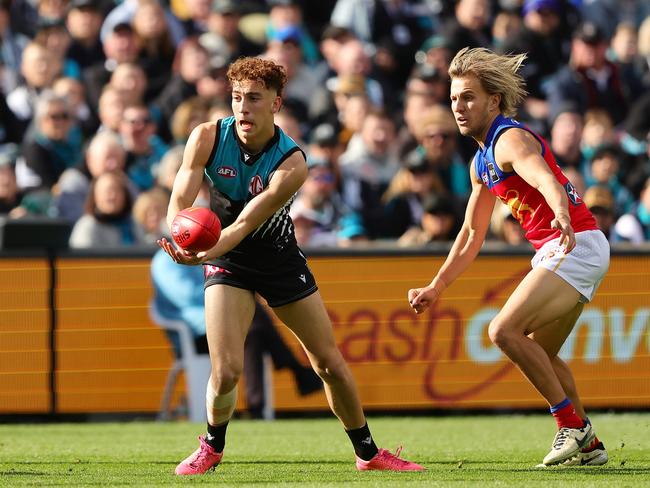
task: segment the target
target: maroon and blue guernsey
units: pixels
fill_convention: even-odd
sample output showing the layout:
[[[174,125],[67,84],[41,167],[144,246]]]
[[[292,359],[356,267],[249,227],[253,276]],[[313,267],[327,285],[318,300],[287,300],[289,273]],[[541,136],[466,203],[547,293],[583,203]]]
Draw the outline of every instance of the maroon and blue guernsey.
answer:
[[[537,250],[546,242],[560,236],[559,230],[551,229],[551,223],[554,218],[553,212],[540,192],[531,186],[515,172],[503,172],[495,162],[494,149],[498,138],[509,128],[519,128],[529,132],[542,144],[541,155],[559,183],[563,186],[568,196],[570,219],[574,232],[598,229],[597,223],[574,187],[560,169],[546,141],[524,125],[515,120],[498,115],[488,131],[483,149],[479,148],[474,157],[474,164],[477,175],[493,194],[509,207],[513,215],[519,222],[525,231],[526,238]]]

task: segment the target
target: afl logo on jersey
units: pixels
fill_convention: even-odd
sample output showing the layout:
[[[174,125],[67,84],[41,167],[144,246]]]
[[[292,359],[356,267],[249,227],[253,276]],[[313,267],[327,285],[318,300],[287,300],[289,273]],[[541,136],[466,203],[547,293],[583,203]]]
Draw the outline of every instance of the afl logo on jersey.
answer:
[[[234,168],[226,166],[218,167],[217,174],[226,178],[233,178],[237,176],[237,172]]]
[[[263,188],[262,178],[258,175],[256,175],[251,179],[249,187],[249,193],[255,196],[262,192]]]

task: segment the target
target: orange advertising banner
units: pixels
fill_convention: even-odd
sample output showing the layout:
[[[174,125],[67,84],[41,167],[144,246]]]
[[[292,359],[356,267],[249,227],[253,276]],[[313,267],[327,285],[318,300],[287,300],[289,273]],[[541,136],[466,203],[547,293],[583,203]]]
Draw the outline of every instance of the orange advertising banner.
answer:
[[[443,261],[443,257],[392,257],[311,258],[310,262],[332,320],[338,345],[352,369],[360,390],[364,406],[369,409],[544,408],[545,402],[522,375],[489,340],[487,332],[488,325],[512,291],[530,269],[530,258],[523,256],[482,256],[445,292],[441,301],[425,314],[418,316],[411,311],[406,299],[407,289],[427,284]],[[586,306],[575,328],[560,353],[573,370],[580,394],[588,407],[649,407],[650,402],[650,259],[645,256],[615,256],[594,301]],[[275,395],[277,410],[303,408],[320,400],[297,397],[290,387]]]
[[[332,321],[336,340],[357,381],[364,407],[369,410],[485,409],[519,409],[546,408],[543,400],[487,337],[487,326],[523,276],[530,270],[529,257],[518,255],[483,255],[448,289],[436,306],[419,316],[411,311],[406,299],[407,289],[427,284],[445,257],[424,255],[348,255],[313,256],[309,260]],[[174,358],[167,336],[150,320],[147,306],[152,294],[149,272],[150,256],[130,257],[60,257],[55,260],[56,278],[53,282],[46,258],[2,258],[0,265],[0,413],[157,412]],[[613,255],[608,273],[593,302],[587,305],[561,353],[575,374],[576,384],[587,407],[650,408],[650,254]],[[277,412],[328,409],[323,392],[300,397],[291,374],[283,370],[272,372],[273,404]],[[298,343],[285,326],[279,326],[281,333],[306,364]],[[183,380],[175,388],[172,404],[177,405],[183,395]],[[246,407],[241,397],[237,409]]]

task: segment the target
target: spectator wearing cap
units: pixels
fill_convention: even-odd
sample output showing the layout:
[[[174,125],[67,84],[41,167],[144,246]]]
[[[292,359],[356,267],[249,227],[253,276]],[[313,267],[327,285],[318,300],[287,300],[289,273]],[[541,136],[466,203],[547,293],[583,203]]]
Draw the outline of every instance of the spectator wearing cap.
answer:
[[[0,91],[4,96],[18,85],[22,51],[29,41],[29,38],[20,32],[14,31],[10,17],[11,11],[12,0],[0,0],[0,63],[3,68],[0,74]]]
[[[298,40],[304,61],[308,66],[315,66],[320,59],[320,53],[317,45],[303,24],[303,13],[301,3],[297,0],[266,0],[269,7],[269,20],[266,26],[266,38],[269,40],[276,37],[276,33],[292,26],[296,28],[299,32]]]
[[[339,233],[342,229],[342,217],[348,212],[336,188],[336,176],[330,163],[326,160],[308,154],[307,158],[309,170],[307,177],[291,206],[290,213],[296,232],[296,238],[300,246],[314,247],[335,246],[339,244]]]
[[[62,59],[63,63],[61,75],[71,77],[77,79],[81,79],[81,68],[78,61],[69,56],[68,52],[72,39],[63,20],[49,19],[42,18],[38,20],[36,33],[33,40],[38,43],[46,47],[47,51],[53,55]]]
[[[285,99],[292,99],[301,103],[306,110],[307,117],[312,120],[319,118],[324,114],[328,107],[328,94],[310,68],[303,60],[302,43],[303,30],[297,25],[288,25],[270,32],[264,57],[277,63],[285,68],[287,76],[287,83],[282,94]]]
[[[22,126],[26,127],[32,119],[39,94],[44,90],[51,87],[52,83],[61,72],[63,64],[62,58],[55,53],[49,52],[45,46],[32,41],[24,48],[21,64],[21,74],[24,81],[7,95],[6,101],[13,114]]]
[[[133,63],[137,62],[140,49],[132,27],[130,23],[118,23],[107,34],[102,45],[105,58],[103,63],[96,63],[83,71],[82,76],[86,88],[87,98],[91,107],[97,107],[99,102],[99,98],[105,85],[109,82],[112,74],[119,65],[123,63]]]
[[[585,179],[588,187],[596,185],[608,187],[614,197],[617,215],[629,211],[633,203],[633,197],[629,190],[622,183],[619,176],[625,167],[624,160],[624,154],[617,144],[603,144],[594,152],[588,172]]]
[[[68,9],[66,20],[66,25],[72,41],[65,56],[77,62],[81,70],[82,70],[96,63],[103,63],[105,56],[101,41],[99,35],[104,16],[99,0],[71,0]]]
[[[523,26],[519,33],[507,39],[499,50],[505,53],[527,53],[527,58],[520,72],[526,81],[526,87],[529,93],[524,103],[524,110],[532,118],[546,121],[548,117],[548,106],[543,84],[545,80],[568,62],[570,39],[562,35],[561,26],[565,12],[562,0],[524,0],[522,8]]]
[[[152,103],[155,110],[155,117],[159,132],[166,141],[172,141],[170,123],[177,107],[185,100],[198,95],[197,84],[203,77],[208,76],[210,71],[209,62],[209,53],[196,37],[185,38],[176,51],[172,69],[173,75],[160,94]]]
[[[436,242],[448,242],[453,240],[460,227],[460,221],[456,209],[452,203],[446,198],[435,194],[431,194],[423,201],[423,213],[418,227],[412,227],[401,236],[398,240],[398,245],[402,247],[422,246]]]
[[[209,52],[211,59],[211,65],[215,67],[226,66],[231,62],[242,56],[257,56],[263,51],[263,47],[242,34],[238,27],[243,11],[242,3],[235,0],[212,0],[211,9],[207,25],[207,31],[199,37],[201,43]]]
[[[359,215],[367,237],[374,239],[381,235],[383,212],[381,198],[400,167],[399,160],[395,152],[394,144],[396,133],[395,123],[390,114],[380,109],[372,108],[368,113],[363,121],[360,132],[354,135],[340,159],[343,186],[342,195],[345,202],[351,209]]]
[[[610,114],[615,124],[619,124],[624,118],[630,105],[632,93],[631,89],[637,83],[632,80],[624,79],[618,66],[607,60],[606,56],[608,41],[600,27],[590,22],[585,22],[576,27],[571,45],[571,52],[570,63],[558,71],[549,82],[548,97],[551,114],[555,107],[568,100],[577,102],[581,114],[592,108],[602,108]]]
[[[616,220],[616,208],[613,196],[610,189],[606,186],[596,185],[587,189],[583,197],[583,202],[592,213],[597,223],[598,227],[605,235],[611,243],[616,242],[616,236],[614,230],[614,224]]]
[[[641,244],[645,242],[650,242],[650,176],[645,181],[638,200],[634,204],[630,211],[619,218],[615,225],[614,231],[619,242],[629,242],[633,244]]]
[[[332,124],[325,122],[318,125],[312,129],[309,138],[308,153],[314,159],[326,161],[330,166],[336,177],[336,182],[337,188],[340,188],[341,182],[339,159],[344,150],[343,143],[342,145],[336,127]]]
[[[387,238],[398,238],[412,227],[419,227],[423,213],[423,203],[429,195],[434,194],[441,195],[446,193],[444,186],[436,173],[428,163],[424,155],[417,151],[411,151],[402,161],[402,166],[391,181],[388,188],[382,197],[385,211],[383,222],[382,237]]]
[[[432,169],[438,176],[449,196],[463,202],[468,196],[471,188],[466,165],[457,150],[457,128],[453,114],[448,107],[440,105],[434,105],[422,115],[415,135],[420,145],[415,150],[422,153]]]
[[[459,0],[455,2],[454,16],[444,22],[441,28],[440,33],[449,40],[452,52],[455,53],[465,47],[491,47],[491,34],[489,25],[490,15],[490,6],[488,0]]]
[[[360,75],[344,75],[338,78],[334,88],[333,98],[335,107],[334,118],[330,120],[340,128],[339,135],[341,143],[347,148],[349,143],[361,130],[365,118],[372,106],[367,94],[365,78]]]

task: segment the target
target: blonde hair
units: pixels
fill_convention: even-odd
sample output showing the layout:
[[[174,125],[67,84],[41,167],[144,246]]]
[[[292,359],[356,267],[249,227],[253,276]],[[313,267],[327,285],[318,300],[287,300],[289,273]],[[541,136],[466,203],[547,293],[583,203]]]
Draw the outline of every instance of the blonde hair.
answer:
[[[499,55],[485,48],[470,48],[466,47],[459,51],[451,62],[448,73],[452,79],[473,74],[478,78],[484,90],[491,95],[500,95],[499,109],[504,116],[509,117],[516,115],[516,107],[521,104],[527,94],[523,77],[517,73],[526,58],[526,54],[512,55]]]
[[[169,197],[163,189],[155,187],[138,195],[133,205],[132,212],[133,218],[135,222],[144,227],[146,220],[146,214],[149,207],[156,206],[160,209],[163,215],[166,215],[167,209],[169,202]]]

